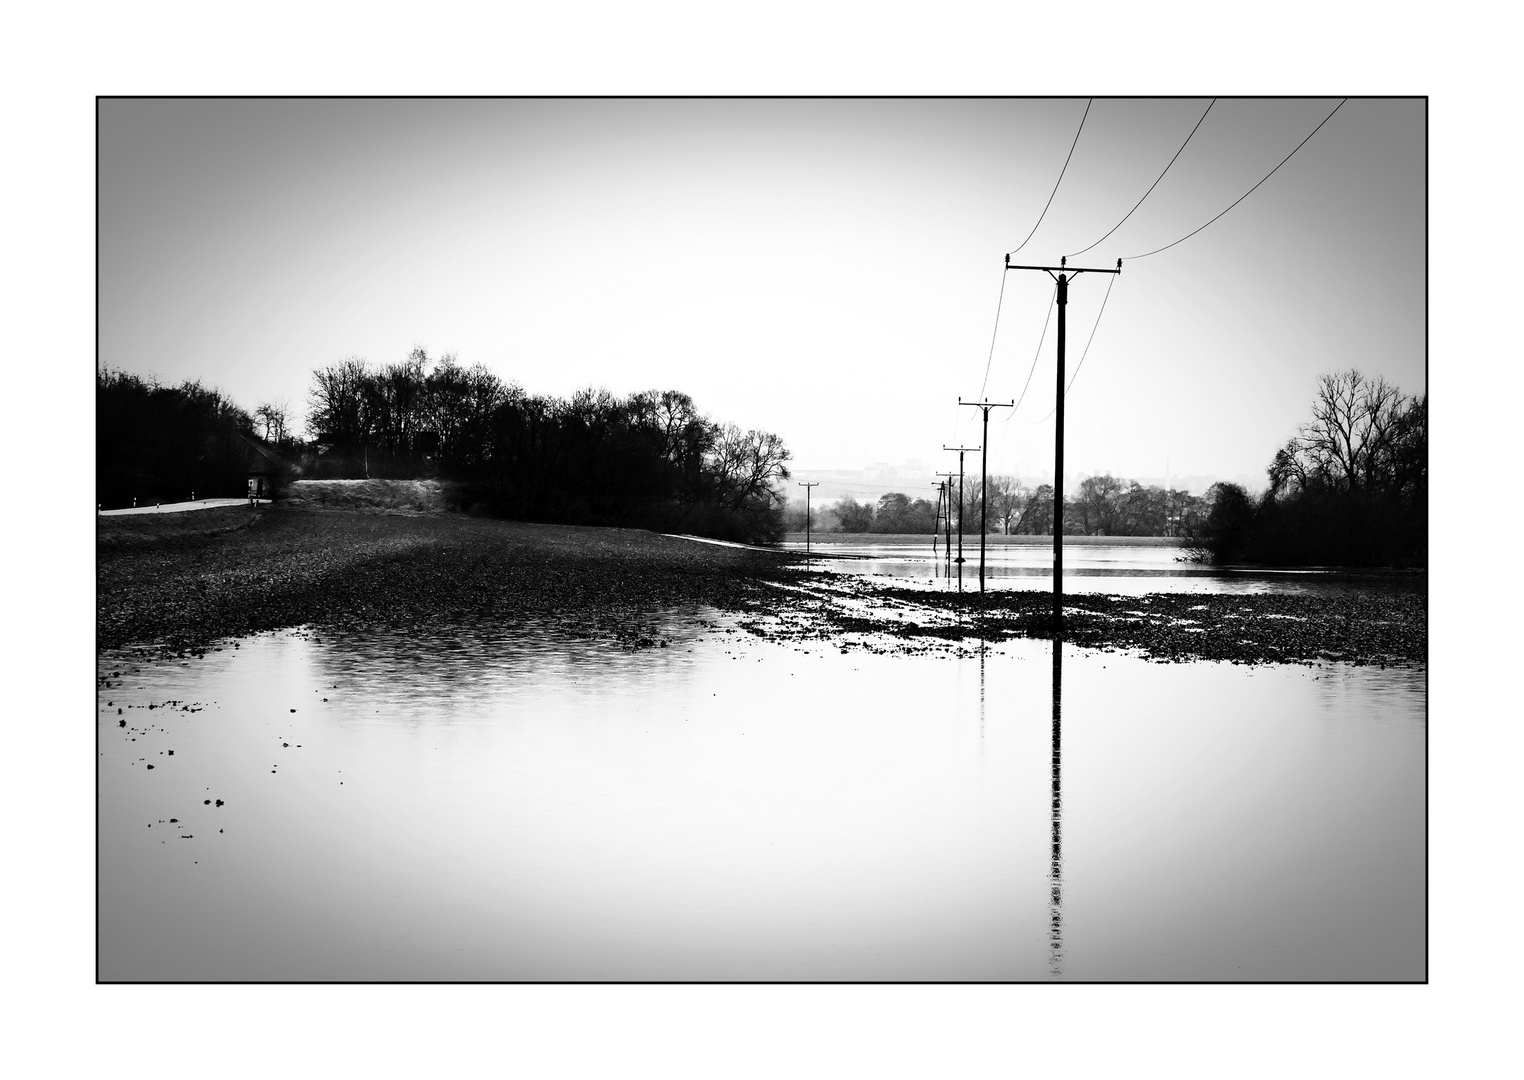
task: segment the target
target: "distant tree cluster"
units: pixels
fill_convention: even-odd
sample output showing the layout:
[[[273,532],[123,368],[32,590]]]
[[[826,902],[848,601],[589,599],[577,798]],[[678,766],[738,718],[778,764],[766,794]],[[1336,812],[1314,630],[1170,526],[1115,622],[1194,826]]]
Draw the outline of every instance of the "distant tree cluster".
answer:
[[[1134,481],[1120,481],[1108,474],[1082,480],[1076,498],[1066,504],[1066,531],[1086,535],[1121,536],[1183,536],[1198,525],[1206,509],[1205,499],[1180,490],[1165,489],[1155,485],[1145,487]]]
[[[1187,536],[1204,520],[1206,500],[1180,490],[1170,490],[1104,475],[1083,480],[1074,499],[1065,499],[1063,523],[1065,534],[1116,536]],[[928,533],[942,527],[935,499],[911,499],[903,493],[888,493],[872,505],[846,497],[816,513],[815,529],[848,533]],[[985,528],[990,533],[1053,535],[1054,498],[1051,484],[1029,488],[1012,476],[990,476]],[[953,489],[952,530],[975,535],[980,532],[983,486],[977,478],[965,478],[960,512],[956,484]],[[789,528],[803,530],[803,506],[793,507]]]
[[[169,387],[124,372],[103,369],[97,372],[96,405],[97,502],[108,508],[187,500],[194,494],[200,497],[241,494],[244,489],[249,452],[248,438],[254,434],[255,420],[217,391],[191,381]]]
[[[1427,396],[1409,397],[1381,378],[1370,379],[1353,369],[1320,377],[1310,420],[1276,453],[1268,469],[1269,488],[1257,499],[1238,485],[1216,485],[1210,493],[1211,510],[1199,534],[1202,546],[1219,562],[1241,561],[1277,565],[1417,566],[1427,563]]]
[[[913,499],[902,493],[893,492],[884,495],[875,503],[858,503],[849,496],[838,501],[823,511],[828,531],[855,533],[930,533],[938,521],[938,508],[935,501],[923,498]]]
[[[688,395],[675,391],[646,391],[618,399],[605,390],[582,389],[569,400],[529,394],[480,365],[464,368],[449,354],[432,363],[424,350],[416,348],[405,361],[374,368],[355,358],[313,372],[307,427],[317,448],[312,471],[323,476],[407,478],[440,475],[463,481],[470,499],[485,512],[521,520],[646,527],[694,532],[723,539],[770,543],[782,535],[784,498],[776,484],[788,478],[789,452],[777,434],[711,421],[700,413]]]

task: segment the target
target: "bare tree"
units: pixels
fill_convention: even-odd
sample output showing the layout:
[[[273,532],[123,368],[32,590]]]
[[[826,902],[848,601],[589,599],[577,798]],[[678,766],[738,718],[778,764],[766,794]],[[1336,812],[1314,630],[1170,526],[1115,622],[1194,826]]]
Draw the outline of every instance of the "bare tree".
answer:
[[[255,411],[255,420],[263,426],[265,441],[277,445],[285,442],[288,437],[287,427],[289,406],[285,400],[277,402],[268,402],[260,405]]]
[[[1078,496],[1074,505],[1079,514],[1081,531],[1088,535],[1114,535],[1118,533],[1120,501],[1123,491],[1122,482],[1109,474],[1087,478],[1080,483]]]
[[[991,476],[989,483],[989,516],[991,527],[1007,534],[1014,532],[1016,524],[1019,520],[1023,506],[1029,493],[1014,476]]]
[[[344,440],[358,442],[368,434],[368,417],[363,389],[367,378],[364,359],[352,357],[338,364],[315,370],[309,396],[308,430],[313,436],[328,435]]]
[[[1381,377],[1370,379],[1353,369],[1321,376],[1313,409],[1313,420],[1300,426],[1299,433],[1276,454],[1269,470],[1270,488],[1275,494],[1319,485],[1342,491],[1357,491],[1379,483],[1401,429],[1403,417],[1412,403]]]
[[[1040,535],[1048,535],[1052,532],[1054,521],[1054,489],[1052,485],[1042,484],[1028,494],[1021,511],[1019,531],[1025,534]]]
[[[711,465],[720,503],[732,509],[739,509],[749,501],[773,502],[780,497],[772,486],[775,481],[786,481],[791,476],[785,464],[790,455],[781,438],[775,434],[754,429],[743,432],[734,425],[726,423],[719,428],[712,453]]]

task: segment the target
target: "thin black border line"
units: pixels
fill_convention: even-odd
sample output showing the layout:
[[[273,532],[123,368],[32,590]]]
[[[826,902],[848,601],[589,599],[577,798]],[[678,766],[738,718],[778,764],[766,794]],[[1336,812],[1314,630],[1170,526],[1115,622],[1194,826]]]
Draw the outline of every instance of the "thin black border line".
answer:
[[[1134,987],[1213,986],[1429,986],[1431,979],[1431,924],[1430,718],[1432,616],[1427,575],[1427,526],[1426,522],[1425,566],[1424,775],[1425,872],[1424,977],[1420,980],[924,980],[676,980],[672,981],[606,980],[103,980],[100,976],[100,722],[95,723],[95,930],[95,986],[481,986],[561,986],[584,985],[649,986],[717,985],[858,986],[1077,986],[1110,985]],[[103,102],[116,101],[640,101],[665,100],[698,101],[1034,101],[1071,100],[1083,95],[1024,96],[960,95],[633,95],[160,95],[98,94],[95,98],[95,298],[95,363],[99,374],[101,358],[100,321],[101,135]],[[1428,94],[1347,95],[1351,100],[1421,101],[1423,106],[1424,156],[1424,393],[1427,405],[1431,350],[1430,321],[1430,131]],[[1202,94],[1102,95],[1097,100],[1195,100]],[[1315,100],[1339,95],[1305,94],[1297,95],[1248,95],[1222,100],[1261,101]],[[91,680],[99,680],[100,641],[98,619],[94,628],[96,668]],[[98,440],[97,401],[92,397],[91,412]],[[99,547],[92,554],[98,576]],[[1425,466],[1427,475],[1429,452],[1426,440]],[[97,472],[95,494],[99,496],[99,477]],[[1426,520],[1430,502],[1426,488]],[[100,600],[97,584],[96,611]]]
[[[367,101],[390,102],[434,101],[457,102],[550,102],[575,101],[630,102],[657,101],[718,102],[723,101],[777,101],[996,102],[1072,101],[1088,97],[1103,101],[1183,101],[1215,96],[1208,92],[1152,95],[986,95],[964,94],[926,95],[902,94],[628,94],[599,94],[445,95],[329,94],[307,95],[269,94],[157,94],[97,93],[95,101],[163,101],[186,102],[211,101],[298,102]],[[1215,95],[1219,100],[1249,102],[1326,100],[1343,96],[1353,101],[1424,101],[1426,129],[1429,94],[1378,93],[1366,94],[1333,92],[1286,95]]]

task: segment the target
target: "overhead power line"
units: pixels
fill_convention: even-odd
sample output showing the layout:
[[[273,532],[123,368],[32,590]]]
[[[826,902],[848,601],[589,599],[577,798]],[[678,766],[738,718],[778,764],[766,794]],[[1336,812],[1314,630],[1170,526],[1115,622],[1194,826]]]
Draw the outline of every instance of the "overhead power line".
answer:
[[[1113,276],[1108,283],[1108,288],[1099,311],[1081,358],[1067,384],[1064,392],[1067,396],[1087,355],[1102,316],[1113,285],[1117,277]],[[1057,409],[1056,401],[1054,408],[1040,420],[1031,422],[1035,424],[1041,424],[1051,417]]]
[[[1007,254],[1015,254],[1025,247],[1037,230],[1046,214],[1060,185],[1081,133],[1093,99],[1087,100],[1087,105],[1069,152],[1049,199],[1032,230],[1022,244]]]
[[[1054,308],[1054,300],[1056,300],[1058,290],[1056,285],[1049,306],[1044,326],[1027,379],[1013,409],[1012,416],[1018,411],[1029,385],[1037,361],[1040,356],[1042,346]]]
[[[1219,219],[1250,195],[1267,180],[1313,137],[1342,106],[1348,99],[1341,100],[1322,122],[1284,159],[1262,179],[1220,213],[1206,223],[1172,243],[1143,254],[1127,257],[1127,262],[1164,251],[1192,237]]]
[[[1072,257],[1087,252],[1105,240],[1124,224],[1142,204],[1172,166],[1201,125],[1217,99],[1213,98],[1185,140],[1170,161],[1135,206],[1109,231],[1089,246],[1067,256]]]
[[[997,309],[989,354],[979,397],[983,399],[991,366],[1003,300],[1004,283],[1006,276],[1002,271],[1001,285],[997,305]]]

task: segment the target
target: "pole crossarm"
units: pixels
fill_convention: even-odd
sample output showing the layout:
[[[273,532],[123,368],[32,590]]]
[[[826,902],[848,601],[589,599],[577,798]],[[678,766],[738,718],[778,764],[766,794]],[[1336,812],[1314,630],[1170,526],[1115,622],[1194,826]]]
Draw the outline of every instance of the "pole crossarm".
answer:
[[[1011,264],[1008,254],[1005,258],[1005,269],[1032,270],[1054,273],[1066,273],[1070,275],[1076,275],[1082,273],[1098,273],[1121,274],[1122,260],[1118,259],[1116,268],[1070,268],[1063,264],[1067,261],[1061,258],[1061,265],[1057,267],[1048,266]]]

